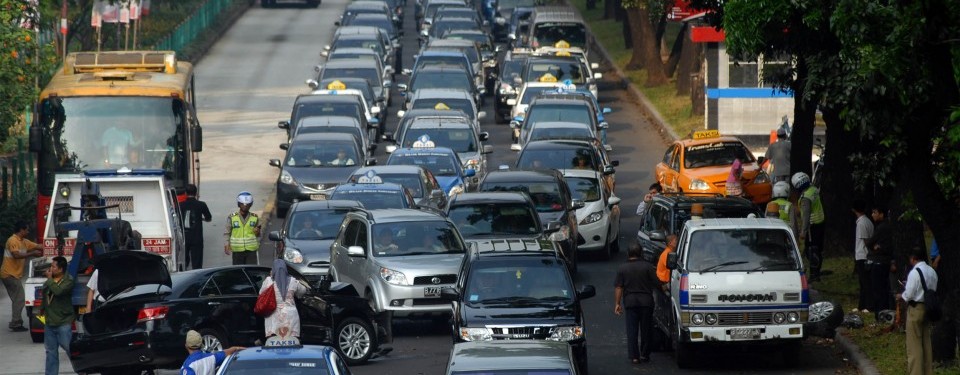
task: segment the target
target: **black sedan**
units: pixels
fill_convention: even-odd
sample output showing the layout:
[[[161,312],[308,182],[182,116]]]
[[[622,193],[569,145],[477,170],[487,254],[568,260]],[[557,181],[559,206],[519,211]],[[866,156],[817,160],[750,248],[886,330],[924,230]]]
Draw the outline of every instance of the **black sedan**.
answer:
[[[252,313],[261,282],[269,275],[270,268],[257,266],[234,266],[195,270],[168,274],[163,257],[142,251],[117,251],[101,255],[95,260],[100,273],[98,290],[106,300],[78,322],[78,333],[71,344],[70,358],[74,370],[81,373],[126,374],[161,368],[175,369],[181,365],[187,354],[183,347],[186,334],[189,330],[197,330],[203,337],[203,351],[218,350],[234,345],[252,346],[265,335],[263,319]],[[301,322],[302,342],[313,344],[333,343],[350,364],[362,363],[380,350],[380,344],[389,339],[366,302],[357,296],[353,287],[346,284],[335,283],[312,289],[297,301]]]
[[[305,278],[312,286],[327,280],[330,257],[330,246],[337,235],[340,226],[347,213],[355,209],[363,208],[361,204],[356,201],[342,200],[323,200],[321,201],[302,201],[294,203],[284,222],[281,230],[269,233],[269,239],[276,242],[278,255],[287,262],[289,268],[293,268]]]

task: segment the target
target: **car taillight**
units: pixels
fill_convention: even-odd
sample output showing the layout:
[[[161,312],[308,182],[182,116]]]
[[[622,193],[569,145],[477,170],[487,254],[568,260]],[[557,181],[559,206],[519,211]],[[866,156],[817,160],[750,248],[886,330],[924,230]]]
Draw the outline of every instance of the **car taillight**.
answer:
[[[170,308],[166,306],[161,306],[159,307],[154,307],[144,308],[139,311],[138,316],[137,323],[140,323],[160,319],[164,319],[167,314]]]

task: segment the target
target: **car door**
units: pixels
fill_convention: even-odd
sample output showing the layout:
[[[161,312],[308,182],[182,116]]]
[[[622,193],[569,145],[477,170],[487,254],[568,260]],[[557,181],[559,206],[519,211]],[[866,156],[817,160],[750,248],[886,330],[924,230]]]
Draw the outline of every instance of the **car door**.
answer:
[[[663,158],[660,163],[659,162],[655,168],[657,181],[662,185],[665,191],[676,192],[676,179],[679,172],[678,170],[673,169],[678,147],[675,143],[669,147],[665,153]]]
[[[224,331],[220,332],[226,335],[229,345],[250,345],[257,339],[263,336],[263,320],[252,313],[258,294],[258,290],[241,268],[230,268],[214,273],[210,278],[207,283],[201,290],[201,296],[207,296],[207,305],[212,307],[207,319]]]
[[[429,194],[430,199],[439,210],[445,210],[448,203],[448,199],[447,195],[443,193],[443,188],[440,186],[432,172],[424,168],[420,172],[421,178],[423,181],[425,194]],[[441,192],[436,199],[433,195],[435,190]]]
[[[659,239],[657,234],[653,234],[655,231],[666,235],[666,229],[671,224],[667,220],[669,220],[669,210],[667,206],[660,202],[654,202],[647,210],[642,218],[641,229],[638,237],[641,245],[644,250],[645,256],[656,257],[665,247],[665,242],[661,239]]]
[[[332,272],[333,280],[352,284],[356,286],[355,274],[351,274],[351,268],[356,259],[348,255],[348,250],[350,246],[355,246],[358,227],[358,220],[354,218],[348,217],[342,225],[337,239],[331,247],[332,251]]]

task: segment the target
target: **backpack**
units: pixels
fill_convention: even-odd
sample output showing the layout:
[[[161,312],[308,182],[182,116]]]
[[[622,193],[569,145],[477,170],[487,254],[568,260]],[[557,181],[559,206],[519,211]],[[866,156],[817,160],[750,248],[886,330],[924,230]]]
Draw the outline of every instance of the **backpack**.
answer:
[[[918,267],[915,271],[920,275],[920,279],[924,292],[925,319],[931,322],[938,322],[942,317],[942,313],[941,304],[935,290],[928,289],[922,272]]]

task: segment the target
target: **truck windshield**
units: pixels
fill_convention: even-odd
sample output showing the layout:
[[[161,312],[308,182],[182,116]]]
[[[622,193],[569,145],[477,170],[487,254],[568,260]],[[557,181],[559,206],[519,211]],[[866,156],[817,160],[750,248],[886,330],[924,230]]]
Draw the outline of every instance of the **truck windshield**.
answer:
[[[51,97],[41,102],[39,108],[39,126],[43,128],[42,150],[38,155],[38,180],[40,191],[48,191],[53,188],[54,175],[58,173],[75,173],[86,170],[127,168],[134,169],[163,169],[167,178],[177,187],[183,186],[186,172],[186,150],[184,130],[186,126],[186,112],[184,103],[178,99],[158,97]]]
[[[718,229],[716,230],[698,230],[693,233],[688,245],[687,267],[691,272],[770,271],[799,271],[799,261],[790,232],[782,229]]]
[[[466,290],[464,295],[468,304],[503,305],[522,309],[524,304],[545,303],[551,305],[572,302],[575,292],[562,260],[543,257],[520,259],[500,259],[475,263],[466,279]]]

